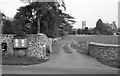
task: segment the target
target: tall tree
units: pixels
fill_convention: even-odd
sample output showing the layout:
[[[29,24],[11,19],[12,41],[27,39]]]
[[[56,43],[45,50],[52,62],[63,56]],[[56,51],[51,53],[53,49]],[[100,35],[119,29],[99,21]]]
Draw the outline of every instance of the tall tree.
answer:
[[[66,27],[72,26],[70,25],[76,22],[73,20],[74,18],[68,14],[62,12],[62,9],[61,11],[60,7],[64,7],[64,9],[66,9],[65,6],[64,2],[60,3],[56,2],[34,2],[30,3],[30,4],[19,8],[17,13],[14,18],[14,21],[19,24],[15,25],[13,26],[21,25],[23,31],[23,28],[25,32],[29,30],[29,29],[33,30],[31,29],[37,30],[33,33],[44,33],[48,36],[54,36],[58,35],[59,31],[57,30],[61,27],[60,26],[64,27],[68,26]],[[28,29],[28,25],[25,25],[29,23],[30,23],[31,25],[30,24]]]
[[[104,23],[103,23],[101,19],[99,19],[96,24],[95,31],[100,34],[105,35],[112,35],[113,34],[111,30],[110,31],[110,26],[108,24]]]
[[[1,13],[2,17],[2,34],[13,34],[14,33],[12,29],[13,26],[12,26],[11,22],[7,16],[3,13]]]
[[[77,34],[83,34],[83,30],[79,28],[77,31]]]
[[[101,19],[99,19],[96,24],[96,29],[99,31],[103,29],[103,23]]]
[[[87,27],[85,27],[84,32],[86,34],[90,33],[89,32],[89,28]]]

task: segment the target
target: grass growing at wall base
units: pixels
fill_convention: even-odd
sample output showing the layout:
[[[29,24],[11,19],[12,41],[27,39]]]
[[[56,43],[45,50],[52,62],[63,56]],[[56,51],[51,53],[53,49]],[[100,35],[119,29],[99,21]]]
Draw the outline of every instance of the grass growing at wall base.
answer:
[[[69,48],[68,43],[69,45],[69,42],[67,43],[63,46],[63,49],[66,54],[71,54],[72,53]]]
[[[75,46],[73,42],[71,42],[70,47],[74,49],[80,54],[88,54],[88,51],[79,47],[76,46],[76,44]]]
[[[100,63],[111,67],[118,68],[120,69],[120,61],[118,60],[108,60],[100,59],[96,59],[100,62],[102,62]]]
[[[40,59],[35,57],[31,57],[21,56],[22,57],[11,55],[5,55],[7,56],[2,56],[2,65],[31,65],[43,63],[49,60],[50,59],[44,60],[46,59]]]

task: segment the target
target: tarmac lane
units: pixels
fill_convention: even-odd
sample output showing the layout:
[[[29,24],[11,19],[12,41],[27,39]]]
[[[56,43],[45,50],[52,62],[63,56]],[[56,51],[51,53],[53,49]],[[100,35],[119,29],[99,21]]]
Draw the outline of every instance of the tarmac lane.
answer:
[[[110,70],[106,70],[96,69],[98,70],[93,69],[89,69],[75,68],[65,68],[61,67],[63,68],[59,67],[48,67],[42,66],[38,67],[37,65],[37,67],[33,66],[25,67],[21,67],[15,66],[17,67],[13,66],[4,66],[2,70],[2,74],[118,74],[118,72],[116,71]]]

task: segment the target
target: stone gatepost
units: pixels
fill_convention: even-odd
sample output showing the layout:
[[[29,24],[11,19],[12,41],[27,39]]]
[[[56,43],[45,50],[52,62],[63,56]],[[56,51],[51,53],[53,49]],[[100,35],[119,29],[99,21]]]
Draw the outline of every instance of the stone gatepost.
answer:
[[[38,33],[37,36],[38,36],[37,40],[38,42],[38,46],[37,44],[38,48],[37,49],[40,53],[39,54],[40,58],[45,59],[47,59],[46,54],[46,39],[47,39],[44,34],[40,33]]]

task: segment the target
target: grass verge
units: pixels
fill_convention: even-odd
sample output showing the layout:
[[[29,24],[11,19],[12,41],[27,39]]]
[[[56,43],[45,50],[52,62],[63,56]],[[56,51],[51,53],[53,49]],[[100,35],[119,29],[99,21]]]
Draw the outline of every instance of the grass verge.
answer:
[[[116,60],[109,60],[97,59],[99,62],[102,62],[100,63],[111,67],[118,68],[120,69],[120,61]]]
[[[87,50],[81,49],[83,48],[78,47],[72,42],[71,41],[70,47],[74,49],[80,54],[88,54]]]
[[[68,54],[71,54],[72,53],[68,47],[69,43],[70,42],[66,43],[63,47],[64,52]]]
[[[41,59],[34,57],[27,57],[23,56],[21,57],[10,55],[5,55],[7,56],[2,56],[2,65],[33,65],[43,63],[49,60],[50,59],[44,60],[46,59]]]

